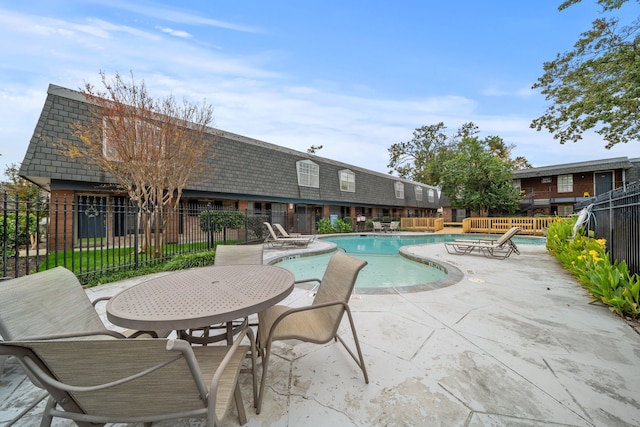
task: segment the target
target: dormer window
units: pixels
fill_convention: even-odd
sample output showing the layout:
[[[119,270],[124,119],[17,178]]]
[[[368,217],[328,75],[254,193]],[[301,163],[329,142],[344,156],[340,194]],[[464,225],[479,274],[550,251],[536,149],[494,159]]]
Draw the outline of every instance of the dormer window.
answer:
[[[422,187],[418,186],[416,186],[415,189],[415,195],[416,201],[422,201],[423,199],[423,191]]]
[[[309,160],[301,160],[296,163],[298,182],[298,186],[308,187],[319,188],[319,166],[315,163]]]
[[[435,190],[433,189],[429,189],[428,192],[428,202],[431,203],[435,202]]]
[[[157,160],[164,157],[165,148],[164,137],[161,128],[153,124],[140,120],[135,120],[128,117],[115,117],[112,116],[103,118],[103,142],[102,151],[105,158],[110,161],[126,161],[139,160],[150,161]]]
[[[396,199],[404,199],[404,184],[401,182],[396,182],[394,183],[395,195]]]
[[[355,173],[347,169],[339,171],[339,175],[340,189],[341,191],[350,192],[355,192]]]

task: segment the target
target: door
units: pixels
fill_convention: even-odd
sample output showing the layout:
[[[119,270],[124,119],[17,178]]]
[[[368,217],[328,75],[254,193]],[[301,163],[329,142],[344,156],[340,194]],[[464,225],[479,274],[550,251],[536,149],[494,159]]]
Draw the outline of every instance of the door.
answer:
[[[102,238],[106,236],[107,201],[107,198],[103,196],[79,196],[77,213],[78,223],[78,236],[80,239],[85,238]]]
[[[311,234],[311,226],[308,220],[307,211],[307,206],[298,204],[295,207],[295,216],[296,228],[297,232],[304,234]]]
[[[596,172],[595,175],[595,194],[596,196],[613,190],[613,172]]]

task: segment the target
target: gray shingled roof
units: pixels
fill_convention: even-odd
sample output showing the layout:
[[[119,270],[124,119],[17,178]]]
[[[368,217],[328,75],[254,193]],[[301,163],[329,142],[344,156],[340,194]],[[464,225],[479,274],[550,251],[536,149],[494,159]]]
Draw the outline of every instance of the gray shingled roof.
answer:
[[[307,203],[375,206],[386,207],[417,207],[437,209],[440,205],[436,188],[314,155],[290,149],[217,129],[210,128],[206,137],[215,139],[211,152],[205,160],[208,171],[197,184],[191,185],[186,193],[199,194],[203,197],[221,197],[256,200]],[[46,188],[54,184],[58,188],[85,188],[90,185],[115,183],[114,178],[94,167],[90,167],[80,160],[70,158],[56,148],[61,140],[73,140],[70,127],[71,123],[90,117],[87,102],[82,93],[50,84],[47,98],[20,169],[20,175]],[[297,186],[296,161],[308,159],[319,165],[320,189]],[[339,191],[338,171],[347,169],[355,173],[356,193]],[[404,183],[404,200],[396,200],[394,185],[398,180]],[[423,187],[423,201],[416,201],[415,186]],[[428,189],[435,191],[435,201],[429,204]]]
[[[627,157],[621,157],[609,159],[570,163],[517,170],[514,173],[514,178],[524,178],[541,177],[574,173],[606,171],[620,169],[628,169],[632,168],[632,164]]]

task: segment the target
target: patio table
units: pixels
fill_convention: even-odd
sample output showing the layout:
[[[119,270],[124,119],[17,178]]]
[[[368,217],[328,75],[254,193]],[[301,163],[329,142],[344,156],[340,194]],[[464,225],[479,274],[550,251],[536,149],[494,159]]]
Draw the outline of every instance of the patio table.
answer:
[[[284,268],[266,265],[234,265],[205,267],[176,272],[146,281],[122,291],[111,299],[106,306],[107,319],[118,326],[140,330],[184,330],[233,321],[261,311],[279,302],[294,290],[294,275]]]

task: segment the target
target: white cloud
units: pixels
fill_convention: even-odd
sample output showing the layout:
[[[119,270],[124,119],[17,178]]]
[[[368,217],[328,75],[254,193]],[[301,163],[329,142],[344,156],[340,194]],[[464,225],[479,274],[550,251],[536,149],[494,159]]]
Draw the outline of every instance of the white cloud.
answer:
[[[185,31],[180,30],[176,30],[169,28],[163,28],[159,27],[160,31],[171,35],[176,37],[185,38],[191,38],[192,36],[191,34]]]

